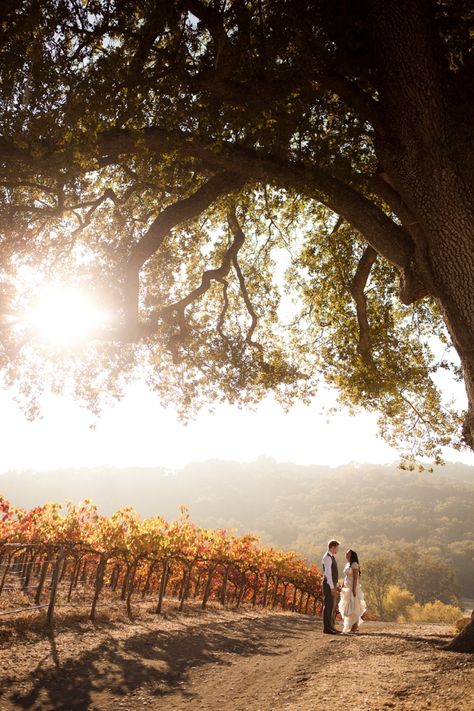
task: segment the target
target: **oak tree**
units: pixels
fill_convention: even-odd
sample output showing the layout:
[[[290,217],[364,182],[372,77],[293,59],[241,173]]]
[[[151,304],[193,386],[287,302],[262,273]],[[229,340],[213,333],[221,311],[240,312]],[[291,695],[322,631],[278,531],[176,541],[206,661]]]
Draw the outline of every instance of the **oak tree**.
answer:
[[[302,0],[174,0],[4,0],[0,10],[0,136],[2,369],[8,382],[16,383],[35,413],[35,398],[44,388],[71,391],[95,408],[106,394],[118,395],[126,381],[143,373],[164,401],[179,402],[184,414],[204,401],[254,402],[273,390],[283,403],[312,397],[323,379],[338,389],[343,403],[380,412],[381,433],[409,456],[435,455],[449,442],[474,448],[474,323],[473,56],[474,10],[469,0]],[[39,290],[50,283],[81,287],[106,307],[110,317],[80,346],[56,348],[35,336],[33,308]],[[465,382],[469,407],[462,415],[443,401],[435,374],[444,368]]]

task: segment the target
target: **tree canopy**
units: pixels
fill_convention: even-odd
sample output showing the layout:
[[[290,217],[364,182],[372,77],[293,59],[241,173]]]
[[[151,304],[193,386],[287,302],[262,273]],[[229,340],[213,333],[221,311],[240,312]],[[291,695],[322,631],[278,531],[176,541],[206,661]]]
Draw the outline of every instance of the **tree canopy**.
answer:
[[[339,389],[341,402],[379,412],[382,434],[409,456],[437,455],[444,444],[473,446],[474,380],[473,6],[470,2],[447,0],[306,0],[174,0],[6,0],[0,8],[0,185],[2,368],[7,382],[16,383],[33,416],[43,389],[71,392],[97,410],[105,396],[118,396],[128,380],[143,375],[164,401],[178,403],[185,416],[205,401],[254,403],[273,390],[284,404],[312,397],[323,380]],[[56,287],[80,288],[102,305],[108,315],[81,344],[58,347],[39,337],[34,323],[35,301],[45,286]],[[436,379],[438,369],[449,370],[466,383],[469,405],[463,416],[443,401]]]

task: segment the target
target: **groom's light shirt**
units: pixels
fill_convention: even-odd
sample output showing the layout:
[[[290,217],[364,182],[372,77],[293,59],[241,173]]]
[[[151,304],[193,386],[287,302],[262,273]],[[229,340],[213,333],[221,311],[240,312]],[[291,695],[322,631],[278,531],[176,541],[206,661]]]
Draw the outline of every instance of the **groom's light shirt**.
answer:
[[[322,559],[324,574],[328,583],[330,588],[334,588],[335,584],[332,577],[332,564],[333,556],[327,551]]]

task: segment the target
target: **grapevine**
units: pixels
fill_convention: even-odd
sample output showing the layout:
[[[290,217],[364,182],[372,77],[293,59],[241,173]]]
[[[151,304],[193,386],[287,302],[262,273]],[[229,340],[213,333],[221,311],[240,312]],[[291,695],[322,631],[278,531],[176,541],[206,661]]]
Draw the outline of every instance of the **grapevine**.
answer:
[[[187,509],[182,506],[176,520],[169,522],[160,516],[143,518],[131,507],[124,507],[109,517],[100,514],[91,499],[77,505],[50,503],[27,510],[15,507],[0,495],[0,594],[5,596],[8,591],[21,589],[30,603],[28,609],[48,607],[47,622],[52,623],[55,606],[69,604],[76,595],[88,600],[90,618],[94,620],[105,589],[124,603],[129,617],[133,618],[133,598],[152,599],[156,614],[162,614],[165,598],[177,599],[181,612],[188,600],[198,601],[204,609],[210,601],[237,608],[244,604],[315,614],[321,600],[321,575],[318,569],[305,563],[296,553],[278,551],[260,544],[253,534],[238,536],[228,530],[200,528],[191,521]]]

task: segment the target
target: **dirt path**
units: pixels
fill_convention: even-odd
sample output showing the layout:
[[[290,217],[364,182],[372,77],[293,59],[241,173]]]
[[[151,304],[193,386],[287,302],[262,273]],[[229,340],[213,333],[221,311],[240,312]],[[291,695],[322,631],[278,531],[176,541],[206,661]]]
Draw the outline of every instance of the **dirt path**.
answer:
[[[451,633],[446,625],[408,625],[365,623],[359,636],[347,637],[322,635],[320,620],[286,613],[236,613],[214,610],[204,613],[195,610],[185,616],[171,615],[166,620],[145,619],[139,623],[105,622],[100,624],[82,623],[61,630],[47,638],[32,633],[14,637],[0,632],[0,710],[25,709],[68,711],[126,709],[146,709],[204,711],[309,711],[326,707],[379,710],[386,709],[417,710],[474,711],[474,655],[456,655],[444,651],[443,647]]]

